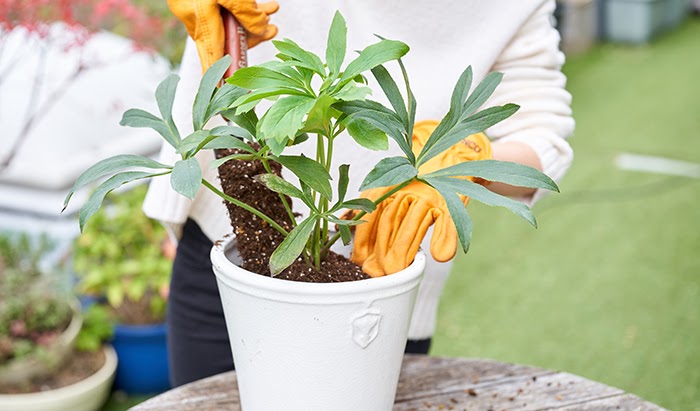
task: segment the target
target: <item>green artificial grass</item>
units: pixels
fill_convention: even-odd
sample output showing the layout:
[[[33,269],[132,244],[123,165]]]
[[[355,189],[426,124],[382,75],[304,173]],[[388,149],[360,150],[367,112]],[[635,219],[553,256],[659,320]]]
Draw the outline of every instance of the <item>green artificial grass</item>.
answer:
[[[667,408],[677,410],[700,410],[700,198],[700,180],[620,170],[613,165],[616,154],[624,152],[661,156],[700,163],[700,18],[693,17],[677,30],[644,47],[602,45],[579,57],[570,59],[565,66],[577,128],[571,142],[577,158],[561,186],[561,192],[542,200],[534,209],[540,228],[536,230],[505,210],[470,204],[475,229],[470,254],[459,257],[441,300],[438,327],[431,355],[484,357],[566,371],[624,389]]]

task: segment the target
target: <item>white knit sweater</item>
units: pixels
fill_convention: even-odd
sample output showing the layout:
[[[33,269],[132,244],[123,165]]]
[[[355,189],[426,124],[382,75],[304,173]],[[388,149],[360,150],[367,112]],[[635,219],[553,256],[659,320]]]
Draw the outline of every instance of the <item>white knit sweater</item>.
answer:
[[[451,92],[458,77],[469,64],[473,67],[475,85],[492,70],[505,73],[502,83],[484,107],[514,102],[522,107],[515,115],[486,132],[494,142],[516,140],[530,145],[539,156],[545,173],[559,181],[572,162],[572,151],[565,139],[572,133],[574,126],[570,106],[571,96],[565,89],[566,79],[560,70],[565,58],[558,48],[559,37],[550,20],[555,6],[554,0],[436,0],[431,2],[414,0],[279,0],[281,10],[271,18],[279,28],[278,38],[290,38],[321,56],[325,55],[326,34],[335,11],[339,9],[346,19],[348,28],[348,51],[359,50],[377,41],[373,34],[406,42],[412,49],[404,58],[417,102],[417,119],[441,119],[448,110]],[[188,216],[197,222],[207,236],[214,241],[231,231],[223,202],[204,187],[192,202],[171,190],[167,177],[153,180],[144,205],[145,214],[164,222],[177,233]],[[440,264],[430,258],[420,290],[409,333],[411,339],[432,337],[435,327],[438,302],[452,263]],[[181,79],[174,106],[174,118],[183,136],[192,132],[191,109],[201,75],[200,63],[193,42],[189,39],[179,72]],[[389,151],[375,152],[362,149],[347,137],[336,139],[334,170],[340,164],[351,164],[348,197],[358,194],[359,184],[375,163],[387,156],[401,155],[394,145]],[[273,59],[276,51],[269,41],[249,51],[249,63],[254,64]],[[216,170],[209,170],[209,161],[213,159],[213,152],[201,154],[199,159],[208,181],[217,182]],[[172,164],[178,157],[167,143],[161,153],[161,161]],[[379,86],[371,84],[376,92],[372,98],[387,104]],[[314,154],[311,145],[301,145],[296,150]],[[532,198],[522,200],[532,205],[543,193],[538,191]],[[390,63],[387,68],[395,75],[401,75]],[[427,251],[430,232],[423,246]],[[286,173],[284,177],[294,181],[294,176]],[[224,120],[214,118],[211,125]]]

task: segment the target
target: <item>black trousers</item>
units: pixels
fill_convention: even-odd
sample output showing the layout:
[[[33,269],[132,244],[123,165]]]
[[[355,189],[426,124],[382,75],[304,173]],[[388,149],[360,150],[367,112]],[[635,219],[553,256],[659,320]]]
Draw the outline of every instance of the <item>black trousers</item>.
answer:
[[[167,314],[170,375],[171,385],[175,387],[206,377],[234,369],[232,356],[221,303],[215,278],[209,256],[212,244],[194,221],[188,220],[184,226],[182,238],[179,243],[173,268]],[[406,353],[427,354],[431,343],[431,338],[421,340],[408,340],[406,348]]]

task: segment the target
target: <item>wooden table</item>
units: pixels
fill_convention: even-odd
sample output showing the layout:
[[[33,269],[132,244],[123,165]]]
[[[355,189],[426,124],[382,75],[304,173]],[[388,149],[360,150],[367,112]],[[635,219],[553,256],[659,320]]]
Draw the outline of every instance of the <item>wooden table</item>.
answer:
[[[415,355],[406,355],[403,363],[394,411],[483,410],[543,410],[547,409],[572,410],[663,410],[659,407],[618,389],[574,375],[526,366],[502,363],[490,360],[435,357]],[[235,372],[228,372],[204,379],[169,391],[132,408],[131,411],[240,411]]]

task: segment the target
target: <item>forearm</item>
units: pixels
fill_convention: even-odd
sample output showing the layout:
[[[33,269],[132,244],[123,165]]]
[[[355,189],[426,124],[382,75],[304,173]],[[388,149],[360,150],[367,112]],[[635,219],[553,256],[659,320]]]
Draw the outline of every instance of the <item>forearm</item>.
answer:
[[[507,141],[505,142],[494,142],[492,145],[492,155],[494,160],[514,162],[532,167],[542,171],[543,169],[540,159],[536,152],[528,144],[516,141]],[[494,192],[503,195],[514,197],[527,197],[535,194],[535,188],[518,187],[496,182],[492,182],[487,187]]]

